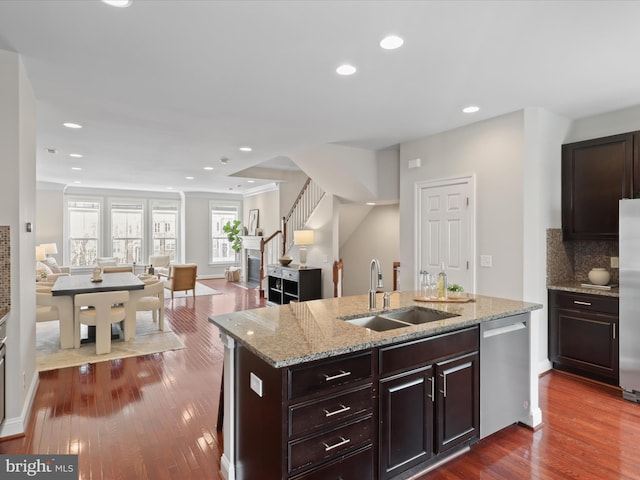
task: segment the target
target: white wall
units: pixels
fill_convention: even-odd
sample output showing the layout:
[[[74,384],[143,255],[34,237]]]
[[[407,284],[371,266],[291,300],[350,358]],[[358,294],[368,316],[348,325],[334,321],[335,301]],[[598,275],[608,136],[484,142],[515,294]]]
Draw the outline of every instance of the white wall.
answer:
[[[564,139],[562,143],[569,143],[596,138],[640,130],[640,105],[631,107],[598,115],[575,120],[572,122],[570,130]]]
[[[348,239],[340,248],[340,256],[344,262],[344,275],[345,281],[343,289],[344,296],[366,294],[370,285],[370,263],[373,258],[377,258],[381,265],[385,291],[393,291],[393,262],[400,259],[399,244],[400,235],[399,220],[399,208],[397,204],[372,207]],[[407,289],[402,284],[401,289]]]
[[[401,269],[400,280],[403,290],[417,283],[417,272],[415,254],[415,182],[442,179],[476,174],[476,243],[478,255],[493,255],[493,268],[480,267],[476,257],[476,291],[480,294],[519,299],[523,294],[523,168],[524,158],[523,129],[524,123],[523,112],[515,112],[429,137],[401,144],[400,149],[400,255]],[[422,167],[408,169],[408,160],[422,158]]]
[[[227,194],[185,193],[184,201],[185,209],[185,237],[184,241],[185,251],[185,263],[198,263],[198,277],[205,278],[224,278],[224,270],[229,266],[225,264],[215,265],[209,264],[210,222],[209,200],[223,201],[227,200],[240,203],[240,212],[242,212],[242,196],[238,194]]]
[[[26,223],[31,222],[35,227],[35,171],[36,123],[35,98],[20,58],[17,54],[0,50],[0,150],[2,161],[2,173],[0,183],[0,224],[10,226],[11,296],[11,308],[7,323],[6,386],[6,418],[0,429],[0,437],[14,435],[24,432],[34,394],[37,387],[38,378],[35,366],[35,284],[34,280],[35,258],[35,233],[26,231]]]
[[[35,234],[36,245],[44,243],[56,243],[58,248],[58,255],[55,256],[59,264],[62,264],[64,244],[63,237],[63,229],[62,220],[64,216],[64,200],[63,196],[64,190],[64,186],[59,184],[41,183],[36,184],[36,211]]]

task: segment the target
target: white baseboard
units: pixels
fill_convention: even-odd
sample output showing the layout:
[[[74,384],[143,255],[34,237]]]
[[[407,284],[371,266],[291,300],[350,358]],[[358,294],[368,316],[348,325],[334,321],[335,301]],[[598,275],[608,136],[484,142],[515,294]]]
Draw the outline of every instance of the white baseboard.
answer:
[[[33,403],[39,382],[39,377],[38,372],[35,372],[27,392],[27,399],[24,405],[20,417],[6,418],[0,426],[0,439],[7,437],[24,434],[26,430],[28,420],[32,409]]]

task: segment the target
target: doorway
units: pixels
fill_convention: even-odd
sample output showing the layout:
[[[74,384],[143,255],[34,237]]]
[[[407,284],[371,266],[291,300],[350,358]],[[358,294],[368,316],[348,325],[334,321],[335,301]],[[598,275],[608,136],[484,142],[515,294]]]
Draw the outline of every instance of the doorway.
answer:
[[[416,271],[414,275],[415,288],[419,289],[419,271],[438,273],[441,269],[441,263],[444,262],[449,284],[461,284],[466,292],[475,292],[475,211],[475,176],[463,177],[416,183]]]

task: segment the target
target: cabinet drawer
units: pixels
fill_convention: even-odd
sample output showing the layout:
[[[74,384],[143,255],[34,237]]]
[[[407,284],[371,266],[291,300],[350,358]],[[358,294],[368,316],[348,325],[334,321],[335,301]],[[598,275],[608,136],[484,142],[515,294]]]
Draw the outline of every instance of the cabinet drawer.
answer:
[[[282,269],[278,267],[271,266],[267,266],[267,275],[275,277],[282,278]]]
[[[282,270],[282,277],[289,280],[296,281],[296,283],[299,279],[299,273],[297,270],[283,269]]]
[[[561,292],[553,290],[550,293],[550,306],[555,307],[606,313],[618,315],[619,311],[619,301],[617,297],[566,292]]]
[[[331,361],[326,361],[299,368],[289,368],[288,373],[288,381],[289,399],[298,398],[313,393],[328,392],[337,387],[361,380],[370,378],[372,373],[372,355],[369,351],[359,355],[344,357]]]
[[[342,458],[318,469],[296,477],[291,480],[325,480],[330,479],[353,480],[371,480],[374,478],[373,469],[373,448],[370,446],[360,451]]]
[[[311,432],[319,428],[326,428],[338,423],[344,422],[372,411],[372,386],[370,384],[361,388],[318,400],[302,403],[289,407],[289,435],[294,436]]]
[[[362,419],[336,428],[327,432],[308,438],[288,443],[288,466],[289,474],[339,456],[345,453],[370,444],[372,440],[373,424],[372,416],[368,416]]]
[[[407,370],[415,367],[432,363],[437,359],[449,356],[479,350],[479,330],[477,326],[469,328],[408,343],[382,348],[379,355],[379,368],[381,376]]]

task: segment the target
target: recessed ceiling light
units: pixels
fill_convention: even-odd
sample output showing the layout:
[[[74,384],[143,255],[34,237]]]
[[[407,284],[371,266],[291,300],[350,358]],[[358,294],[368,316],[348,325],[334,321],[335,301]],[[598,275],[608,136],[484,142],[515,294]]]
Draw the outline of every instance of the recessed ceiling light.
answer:
[[[204,167],[203,168],[203,169],[209,171],[214,170],[214,167],[208,166]]]
[[[229,161],[228,158],[224,157],[223,157],[220,159],[220,163],[226,165],[228,162]]]
[[[68,155],[71,157],[78,158],[82,158],[83,156],[84,155],[80,154],[73,153]]]
[[[387,50],[393,50],[398,48],[402,46],[404,42],[402,38],[395,35],[389,35],[380,41],[380,47]]]
[[[73,123],[68,122],[63,124],[65,127],[73,129],[81,129],[82,127],[82,125],[74,123]]]
[[[48,148],[46,149],[47,153],[52,154],[56,154],[57,152],[58,151],[54,148]]]
[[[480,108],[477,106],[469,106],[462,109],[463,113],[473,113],[478,112]]]
[[[366,202],[366,205],[373,206],[377,205],[376,204],[376,202]]]
[[[195,178],[192,176],[186,176],[185,179],[189,180],[193,180]]]
[[[121,8],[125,8],[130,6],[132,2],[131,0],[101,0],[106,4],[115,7]]]
[[[166,188],[166,189],[171,190],[173,190],[173,187],[169,187],[171,186],[167,187]]]
[[[72,183],[76,184],[80,184],[82,182],[78,180],[77,180]]]
[[[248,180],[248,183],[255,183],[255,180]]]
[[[71,167],[71,169],[76,171],[80,171],[83,169],[80,167]]]
[[[347,76],[352,75],[357,71],[356,67],[353,66],[349,64],[344,64],[337,67],[336,72],[340,75]]]
[[[252,150],[252,148],[248,146],[243,146],[245,147],[240,147],[239,150],[245,152],[251,152]]]

